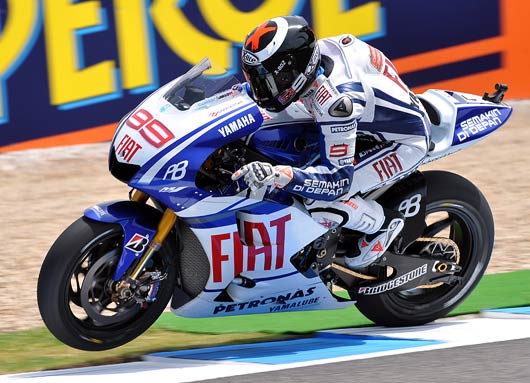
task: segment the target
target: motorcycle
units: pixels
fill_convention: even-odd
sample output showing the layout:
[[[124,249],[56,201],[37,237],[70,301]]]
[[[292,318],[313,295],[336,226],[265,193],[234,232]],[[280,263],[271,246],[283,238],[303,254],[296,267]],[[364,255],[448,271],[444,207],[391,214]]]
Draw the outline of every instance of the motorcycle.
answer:
[[[119,122],[109,153],[109,168],[112,175],[132,188],[129,199],[93,205],[57,238],[43,262],[38,281],[38,305],[44,323],[55,337],[71,347],[91,351],[111,349],[133,340],[151,326],[169,304],[174,315],[189,317],[208,317],[309,310],[338,309],[355,305],[361,313],[380,326],[406,326],[426,324],[447,314],[469,295],[481,278],[489,262],[494,242],[494,223],[488,203],[476,186],[462,177],[447,171],[415,171],[398,181],[362,195],[365,199],[375,199],[384,207],[401,211],[406,218],[404,229],[386,253],[373,264],[360,270],[349,270],[340,255],[344,245],[342,229],[329,229],[313,221],[300,197],[278,189],[264,187],[252,193],[242,180],[232,181],[231,175],[243,165],[256,160],[302,167],[318,162],[319,133],[310,115],[298,101],[276,115],[259,108],[236,78],[213,77],[203,74],[211,65],[207,58],[182,75],[154,92]],[[508,87],[497,83],[495,92],[484,97],[453,91],[429,90],[418,96],[432,123],[432,142],[424,163],[434,161],[475,144],[506,123],[513,109],[501,101]],[[376,144],[359,130],[358,153]],[[348,298],[338,292],[339,287],[348,293]]]

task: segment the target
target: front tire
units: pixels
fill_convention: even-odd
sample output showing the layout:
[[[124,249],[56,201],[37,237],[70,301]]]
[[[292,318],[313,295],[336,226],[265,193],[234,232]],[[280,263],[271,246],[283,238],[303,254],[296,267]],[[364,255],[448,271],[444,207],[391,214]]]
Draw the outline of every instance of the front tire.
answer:
[[[466,298],[474,289],[486,270],[493,249],[494,235],[494,223],[491,211],[483,194],[469,181],[459,175],[442,171],[428,171],[424,173],[427,188],[426,205],[426,228],[423,237],[443,237],[452,239],[458,246],[460,250],[459,264],[463,269],[455,275],[462,277],[462,283],[452,286],[445,284],[432,288],[425,287],[360,298],[356,304],[359,311],[376,324],[386,326],[408,326],[424,324],[445,316]]]
[[[140,304],[136,299],[118,300],[112,293],[114,281],[112,277],[123,248],[123,230],[119,224],[97,222],[83,216],[65,230],[52,246],[43,263],[38,280],[37,295],[39,308],[43,321],[54,336],[64,343],[75,348],[88,351],[98,351],[114,348],[127,343],[141,334],[150,327],[163,311],[172,295],[176,279],[176,261],[167,240],[160,251],[156,253],[146,267],[146,271],[153,273],[163,273],[165,278],[152,284],[145,294],[150,297]]]

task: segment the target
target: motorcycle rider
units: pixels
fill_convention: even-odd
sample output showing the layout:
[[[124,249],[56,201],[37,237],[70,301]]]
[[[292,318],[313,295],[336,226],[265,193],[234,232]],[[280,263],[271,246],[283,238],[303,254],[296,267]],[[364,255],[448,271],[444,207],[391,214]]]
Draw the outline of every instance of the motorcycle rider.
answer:
[[[374,200],[365,200],[358,195],[397,180],[413,172],[425,156],[429,145],[430,123],[420,102],[402,81],[392,63],[380,51],[351,35],[345,35],[317,40],[304,18],[297,16],[285,16],[267,20],[248,34],[242,50],[242,69],[258,105],[270,112],[277,113],[299,100],[314,119],[320,130],[320,165],[303,168],[254,162],[242,167],[231,177],[235,180],[242,177],[252,190],[270,185],[304,197],[306,206],[314,219],[321,224],[330,228],[338,226],[365,233],[359,240],[357,236],[343,260],[350,269],[361,269],[376,261],[386,250],[403,228],[404,218],[400,212],[385,209]],[[369,140],[375,143],[373,147],[356,154],[356,141]]]

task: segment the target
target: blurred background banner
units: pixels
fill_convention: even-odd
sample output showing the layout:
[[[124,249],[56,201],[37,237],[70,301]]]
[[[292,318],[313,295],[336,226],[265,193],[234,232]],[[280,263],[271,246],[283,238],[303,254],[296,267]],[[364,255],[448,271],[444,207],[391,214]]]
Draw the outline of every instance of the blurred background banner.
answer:
[[[279,15],[302,14],[310,23],[319,37],[351,33],[383,51],[395,64],[405,82],[418,93],[428,88],[450,89],[479,94],[492,90],[496,81],[509,84],[508,98],[530,98],[530,82],[527,75],[530,59],[530,2],[523,0],[447,0],[441,1],[403,0],[362,1],[358,0],[26,0],[0,0],[0,152],[24,149],[105,141],[111,138],[117,121],[155,89],[179,75],[207,55],[216,65],[211,75],[240,75],[239,60],[241,45],[247,33],[264,20]]]

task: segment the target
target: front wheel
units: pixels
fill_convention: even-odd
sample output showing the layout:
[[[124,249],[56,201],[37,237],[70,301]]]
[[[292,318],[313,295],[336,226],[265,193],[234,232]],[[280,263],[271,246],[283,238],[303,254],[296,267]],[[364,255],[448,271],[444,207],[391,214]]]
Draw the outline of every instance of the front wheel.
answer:
[[[119,296],[116,292],[113,276],[123,248],[123,230],[119,224],[104,223],[81,217],[64,231],[51,248],[45,259],[40,272],[37,290],[38,305],[43,321],[54,336],[64,343],[72,347],[89,351],[98,351],[114,348],[126,343],[138,336],[148,329],[164,310],[172,294],[176,279],[176,262],[167,241],[159,252],[152,257],[139,279],[141,283],[127,296]]]
[[[468,296],[480,280],[486,269],[493,249],[494,235],[494,222],[488,203],[480,191],[469,181],[458,175],[441,171],[429,171],[424,173],[427,188],[426,205],[426,227],[422,236],[426,237],[449,238],[458,246],[459,252],[458,264],[462,267],[456,275],[462,278],[460,284],[452,285],[443,284],[427,286],[380,295],[362,297],[356,304],[357,308],[368,318],[379,325],[390,326],[408,326],[424,324],[444,316],[452,310]],[[452,257],[454,252],[448,252],[447,257]]]

